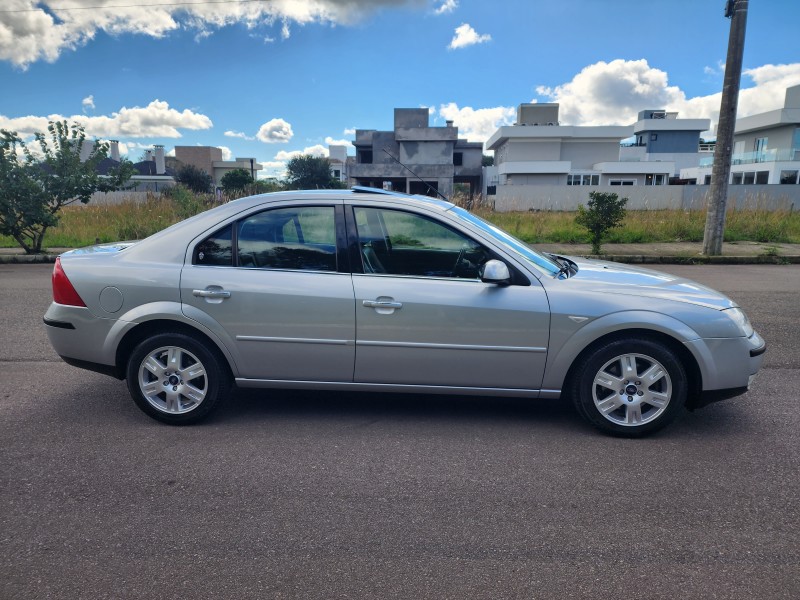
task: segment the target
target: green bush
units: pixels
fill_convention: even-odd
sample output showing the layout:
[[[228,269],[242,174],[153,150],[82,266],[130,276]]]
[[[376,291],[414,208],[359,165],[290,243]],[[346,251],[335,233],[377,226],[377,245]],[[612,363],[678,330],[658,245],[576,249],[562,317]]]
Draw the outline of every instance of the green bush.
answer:
[[[619,199],[617,193],[603,193],[594,191],[589,193],[590,197],[587,210],[582,204],[578,208],[578,214],[575,218],[575,223],[588,229],[590,242],[592,246],[592,254],[599,255],[601,251],[601,242],[609,230],[620,226],[625,218],[627,198]]]

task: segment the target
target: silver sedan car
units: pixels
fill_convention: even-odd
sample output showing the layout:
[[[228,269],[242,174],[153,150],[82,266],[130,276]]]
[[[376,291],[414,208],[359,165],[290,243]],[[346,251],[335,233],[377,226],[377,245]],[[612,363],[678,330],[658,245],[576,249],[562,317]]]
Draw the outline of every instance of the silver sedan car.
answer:
[[[710,288],[663,273],[616,264],[539,253],[491,224],[445,201],[364,188],[278,193],[239,199],[193,217],[141,241],[75,250],[59,256],[53,272],[53,301],[43,320],[54,350],[69,364],[126,379],[135,404],[151,417],[173,425],[193,423],[207,416],[228,396],[233,385],[250,388],[298,388],[570,399],[587,422],[610,434],[638,437],[664,427],[684,409],[746,392],[762,363],[765,344],[736,303]]]

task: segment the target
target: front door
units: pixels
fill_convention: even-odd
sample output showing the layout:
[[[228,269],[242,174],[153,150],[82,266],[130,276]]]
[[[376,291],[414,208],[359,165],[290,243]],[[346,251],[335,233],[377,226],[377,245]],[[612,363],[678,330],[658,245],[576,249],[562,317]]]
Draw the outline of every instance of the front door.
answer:
[[[504,287],[481,282],[478,278],[478,266],[493,256],[489,250],[462,233],[427,216],[393,209],[354,207],[351,215],[355,222],[365,273],[353,275],[356,305],[356,364],[354,381],[365,383],[539,390],[544,370],[549,331],[549,307],[544,290],[535,279]]]

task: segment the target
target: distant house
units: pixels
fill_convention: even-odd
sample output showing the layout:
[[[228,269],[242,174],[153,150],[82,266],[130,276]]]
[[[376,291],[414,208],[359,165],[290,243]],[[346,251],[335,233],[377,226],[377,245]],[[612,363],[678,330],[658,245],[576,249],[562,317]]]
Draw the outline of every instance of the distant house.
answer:
[[[800,85],[791,87],[786,90],[783,108],[737,119],[735,128],[729,185],[766,184],[800,184]],[[701,160],[698,167],[682,169],[681,177],[697,184],[710,184],[713,158]]]
[[[396,108],[394,112],[394,129],[390,131],[357,129],[354,144],[356,151],[355,163],[349,166],[349,180],[353,184],[388,189],[415,194],[434,195],[438,192],[446,197],[453,195],[455,184],[465,184],[471,194],[480,191],[482,144],[458,138],[458,128],[449,120],[444,127],[430,127],[428,109]]]
[[[342,145],[329,145],[329,155],[328,159],[331,166],[331,177],[337,181],[344,183],[348,181],[348,164],[347,147]]]
[[[496,197],[496,201],[507,203],[542,195],[542,186],[665,186],[678,176],[681,166],[696,164],[700,156],[700,133],[710,127],[709,119],[678,119],[677,114],[660,110],[645,110],[640,112],[635,125],[577,126],[562,125],[559,121],[559,105],[555,103],[519,104],[516,124],[500,127],[489,139],[485,146],[495,154],[494,166],[484,168],[485,194]],[[634,143],[620,144],[631,137]],[[553,192],[549,197],[558,198],[560,194]]]
[[[620,147],[620,161],[668,162],[675,165],[669,177],[679,177],[681,169],[697,165],[701,158],[711,156],[714,150],[707,145],[701,145],[700,133],[710,129],[711,124],[710,119],[680,119],[677,112],[668,112],[662,109],[639,111],[637,121],[633,126],[635,141],[633,145]]]
[[[212,176],[214,186],[219,187],[223,176],[227,173],[236,169],[245,169],[255,180],[259,171],[264,167],[253,158],[236,158],[232,160],[223,160],[222,149],[217,147],[203,146],[175,146],[175,157],[177,165],[192,165]]]

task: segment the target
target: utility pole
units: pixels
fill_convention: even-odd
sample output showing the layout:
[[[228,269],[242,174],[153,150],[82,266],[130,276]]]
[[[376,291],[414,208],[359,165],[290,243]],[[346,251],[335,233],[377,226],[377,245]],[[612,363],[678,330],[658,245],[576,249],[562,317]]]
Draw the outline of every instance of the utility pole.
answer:
[[[726,0],[725,16],[731,19],[729,39],[717,133],[717,138],[715,151],[703,244],[703,255],[720,255],[722,251],[728,186],[741,75],[747,15],[749,0]]]

